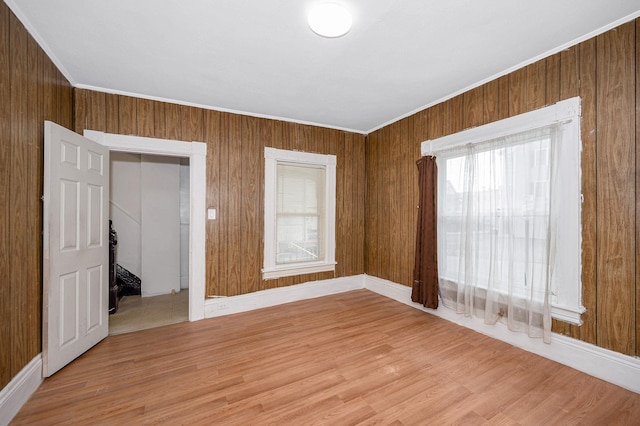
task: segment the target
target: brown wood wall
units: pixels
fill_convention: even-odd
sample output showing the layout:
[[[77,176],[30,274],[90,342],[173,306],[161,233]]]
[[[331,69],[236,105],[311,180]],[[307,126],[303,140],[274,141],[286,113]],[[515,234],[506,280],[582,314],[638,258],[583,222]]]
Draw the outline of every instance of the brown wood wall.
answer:
[[[41,351],[41,337],[42,217],[40,197],[42,193],[43,165],[43,120],[55,121],[68,127],[72,126],[72,88],[4,2],[0,2],[0,284],[0,390]]]
[[[190,141],[201,141],[207,143],[207,206],[218,209],[218,220],[207,221],[206,251],[207,276],[206,295],[230,296],[317,280],[354,275],[364,273],[364,189],[365,185],[364,148],[365,136],[330,129],[246,116],[80,89],[75,90],[75,130],[79,133],[86,129],[115,133]],[[271,147],[337,155],[336,271],[263,281],[261,275],[263,261],[264,147]]]
[[[417,196],[417,172],[415,161],[419,158],[421,142],[526,112],[575,96],[582,97],[582,190],[585,198],[582,207],[582,264],[583,304],[587,309],[580,327],[554,321],[554,331],[628,355],[640,355],[640,226],[640,175],[636,153],[640,154],[640,147],[636,144],[640,123],[640,44],[640,20],[636,20],[420,112],[368,135],[366,143],[366,170],[367,176],[365,262],[365,273],[410,286],[412,282]]]

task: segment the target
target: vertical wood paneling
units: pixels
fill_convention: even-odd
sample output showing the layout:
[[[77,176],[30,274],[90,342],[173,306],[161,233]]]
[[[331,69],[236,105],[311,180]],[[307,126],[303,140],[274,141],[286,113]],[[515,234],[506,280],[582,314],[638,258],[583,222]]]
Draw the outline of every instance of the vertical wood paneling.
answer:
[[[387,241],[388,252],[386,256],[390,260],[389,271],[390,273],[388,279],[395,282],[399,281],[404,261],[402,254],[401,239],[400,241],[402,216],[401,214],[403,199],[401,168],[402,158],[400,157],[402,136],[400,122],[394,122],[389,128],[388,142],[385,146],[389,163],[386,167],[389,171],[389,175],[387,183],[389,189],[387,198],[389,217],[388,227],[389,233]]]
[[[582,301],[587,310],[582,316],[583,326],[574,326],[554,320],[553,331],[626,354],[639,354],[640,335],[640,246],[637,242],[640,237],[640,176],[638,172],[640,152],[636,141],[640,127],[640,70],[638,66],[640,37],[637,20],[518,70],[402,120],[415,129],[423,125],[424,135],[414,139],[415,149],[412,162],[419,157],[419,145],[422,140],[434,139],[458,130],[460,122],[456,114],[462,97],[462,129],[481,124],[496,121],[579,95],[582,103],[582,190],[584,197],[582,208]],[[390,151],[379,142],[385,139],[395,140],[394,132],[405,135],[404,124],[395,123],[366,136],[366,219],[365,272],[383,278],[394,274],[380,257],[379,246],[388,243],[389,234],[378,214],[382,197],[393,192],[384,178],[385,174],[381,167],[399,167],[398,161],[389,161]],[[401,240],[413,240],[415,230],[400,226]],[[402,202],[400,209],[412,210],[415,195]],[[404,182],[416,179],[413,172],[402,172]],[[400,248],[403,257],[414,257],[406,245]],[[411,280],[403,275],[401,283],[410,286]]]
[[[477,88],[465,93],[462,95],[464,112],[463,115],[463,128],[469,128],[479,126],[484,123],[483,85]]]
[[[242,168],[240,209],[241,215],[241,234],[242,248],[241,283],[242,291],[254,292],[260,289],[261,275],[260,271],[262,264],[262,249],[261,230],[263,226],[264,218],[260,195],[260,185],[262,181],[264,160],[263,151],[263,144],[260,129],[260,120],[252,117],[242,117],[241,124],[242,128],[241,163]]]
[[[528,111],[542,107],[545,105],[546,85],[545,86],[546,78],[546,63],[544,60],[540,60],[526,67],[527,88],[526,97],[526,110]]]
[[[208,294],[225,296],[230,294],[228,290],[229,274],[229,267],[228,254],[230,245],[229,242],[229,216],[230,212],[229,205],[230,186],[229,167],[229,149],[230,145],[229,136],[229,120],[230,114],[222,113],[220,116],[220,126],[218,138],[220,158],[219,161],[219,203],[218,212],[219,244],[216,248],[219,252],[219,257],[218,272],[219,280],[216,286],[210,289]]]
[[[155,115],[154,102],[149,100],[139,98],[141,99],[136,99],[137,103],[137,135],[147,137],[154,137],[155,133]]]
[[[42,267],[42,219],[41,202],[43,171],[43,121],[48,118],[69,127],[73,126],[71,87],[5,4],[0,2],[0,180],[4,184],[0,194],[0,273],[5,278],[0,286],[0,389],[14,377],[41,351]]]
[[[28,32],[12,14],[10,22],[10,42],[13,47],[10,58],[11,68],[11,114],[12,136],[10,142],[12,146],[11,155],[11,173],[8,188],[11,208],[10,223],[11,232],[10,245],[13,266],[18,259],[28,267],[12,267],[11,279],[20,284],[11,286],[11,305],[17,312],[23,312],[21,321],[12,320],[11,334],[13,341],[11,371],[14,375],[31,360],[29,350],[29,315],[28,291],[30,274],[28,270],[29,263],[24,261],[29,258],[28,233],[29,208],[28,191],[30,154],[28,137],[29,133],[28,122],[29,85],[36,83],[29,80],[34,76],[29,68],[29,53]]]
[[[229,125],[228,141],[229,145],[229,186],[228,190],[229,194],[227,216],[228,214],[228,236],[227,240],[228,272],[228,280],[227,295],[231,296],[241,294],[242,262],[243,245],[246,245],[241,236],[242,228],[242,176],[243,172],[242,153],[242,147],[243,143],[241,127],[242,117],[237,115],[231,115],[228,117]]]
[[[413,184],[416,179],[407,179],[406,176],[412,176],[411,169],[414,157],[411,147],[415,146],[416,142],[413,138],[413,120],[404,120],[398,123],[400,128],[400,145],[397,149],[399,154],[399,163],[398,186],[401,192],[400,202],[398,207],[400,216],[400,220],[398,234],[393,236],[398,242],[399,248],[396,254],[402,261],[400,270],[395,282],[411,282],[412,280],[414,259],[410,256],[402,256],[403,251],[406,250],[410,253],[415,251],[415,239],[402,240],[402,235],[411,235],[412,209],[405,207],[411,205],[413,200]]]
[[[635,181],[635,53],[635,25],[631,22],[597,37],[597,124],[598,140],[607,142],[597,144],[597,208],[598,248],[597,261],[599,282],[597,308],[598,345],[626,354],[635,354],[635,234],[628,231],[635,229],[635,192],[629,188],[629,184]]]
[[[483,106],[484,104],[483,124],[499,120],[501,118],[500,111],[500,87],[499,80],[494,80],[482,86],[483,88]]]
[[[119,118],[120,114],[119,109],[119,96],[112,94],[106,94],[106,123],[107,129],[105,130],[109,133],[119,133]],[[93,96],[96,92],[91,92]]]
[[[6,183],[10,182],[11,174],[12,154],[11,127],[11,100],[10,33],[10,13],[6,5],[0,3],[0,182]],[[11,321],[15,314],[12,310],[12,280],[4,279],[0,282],[0,294],[5,296],[0,298],[0,388],[4,387],[14,375],[11,369],[12,346]],[[4,188],[0,192],[0,276],[11,277],[11,220],[11,197],[7,186],[3,184]]]
[[[365,227],[365,272],[373,276],[378,276],[377,252],[376,247],[380,237],[376,211],[377,211],[377,197],[378,179],[379,173],[377,165],[379,158],[377,154],[378,137],[379,131],[367,136],[367,140],[365,152],[366,168],[366,188]]]
[[[637,101],[640,99],[640,19],[636,19],[635,24],[636,37],[635,40],[635,64],[636,74],[635,78],[636,90],[635,97],[636,101],[635,144],[636,160],[635,167],[636,181],[635,194],[636,204],[635,221],[636,227],[635,231],[636,251],[636,259],[635,266],[636,270],[635,283],[635,291],[636,295],[635,306],[636,315],[635,316],[635,329],[636,333],[635,340],[635,355],[640,357],[640,243],[640,226],[637,225],[640,223],[640,131],[640,102]]]
[[[582,114],[581,123],[582,155],[581,161],[582,175],[582,192],[583,196],[582,211],[582,302],[587,311],[582,316],[583,326],[572,326],[572,337],[578,338],[589,343],[596,344],[597,277],[597,170],[596,129],[597,125],[596,116],[596,43],[594,38],[580,44],[579,52],[580,60],[580,82],[581,110]]]
[[[118,96],[118,133],[125,135],[134,135],[138,134],[137,129],[137,103],[135,98],[127,96]]]
[[[508,80],[509,84],[508,88],[509,100],[509,117],[514,116],[526,112],[526,107],[527,101],[526,96],[527,84],[526,86],[527,76],[527,71],[526,67],[521,69],[517,70],[508,75]]]
[[[106,131],[106,93],[94,92],[88,98],[87,113],[85,123],[86,128],[101,131]]]
[[[206,202],[207,208],[215,208],[218,214],[218,219],[214,220],[207,220],[206,225],[206,296],[219,294],[220,268],[220,247],[222,243],[220,239],[220,180],[221,142],[219,138],[220,120],[220,112],[208,110],[203,113],[205,114],[204,121],[205,125],[204,130],[204,140],[207,145],[207,175]]]
[[[26,255],[23,259],[27,268],[25,291],[25,303],[28,314],[27,320],[24,326],[26,330],[26,354],[29,361],[41,351],[41,344],[30,336],[31,332],[41,326],[41,304],[42,292],[41,288],[42,254],[42,227],[40,210],[42,193],[41,184],[43,177],[43,152],[42,148],[44,137],[42,114],[39,101],[39,95],[43,90],[38,73],[38,54],[39,46],[33,38],[27,35],[27,67],[28,71],[25,133],[27,144],[27,162],[24,166],[27,172],[26,201],[27,209],[24,213],[26,218],[26,233],[24,241]]]
[[[554,104],[560,100],[560,54],[556,54],[544,60],[546,67],[545,96],[547,105]]]
[[[165,122],[166,126],[165,133],[165,138],[173,140],[182,140],[181,131],[182,127],[181,120],[181,112],[180,110],[181,106],[174,104],[165,104]]]

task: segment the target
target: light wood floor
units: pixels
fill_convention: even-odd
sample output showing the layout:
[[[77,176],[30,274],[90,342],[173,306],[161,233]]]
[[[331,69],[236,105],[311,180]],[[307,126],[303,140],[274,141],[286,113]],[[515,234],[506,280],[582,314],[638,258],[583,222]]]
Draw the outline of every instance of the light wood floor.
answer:
[[[321,425],[383,424],[387,425],[494,424],[568,425],[573,424],[640,424],[640,395],[618,387],[365,290],[356,291],[193,323],[184,323],[109,337],[51,378],[47,379],[15,418],[13,424],[100,424],[131,425],[144,424]]]

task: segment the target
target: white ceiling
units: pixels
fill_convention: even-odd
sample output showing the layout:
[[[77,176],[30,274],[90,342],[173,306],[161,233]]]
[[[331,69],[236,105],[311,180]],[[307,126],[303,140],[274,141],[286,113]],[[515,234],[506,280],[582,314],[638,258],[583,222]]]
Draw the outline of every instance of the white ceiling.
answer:
[[[306,13],[316,0],[5,0],[74,86],[155,99],[367,133],[389,123],[631,19],[640,16],[640,0],[333,0],[346,6],[353,14],[353,29],[345,36],[334,39],[318,37],[307,26]]]

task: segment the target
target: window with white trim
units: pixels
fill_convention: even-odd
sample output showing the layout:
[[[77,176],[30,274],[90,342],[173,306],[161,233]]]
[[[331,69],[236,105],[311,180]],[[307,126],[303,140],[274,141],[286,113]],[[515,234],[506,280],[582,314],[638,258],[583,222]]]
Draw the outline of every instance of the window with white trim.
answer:
[[[474,280],[499,288],[509,280],[510,292],[532,293],[535,289],[535,282],[550,273],[549,298],[552,317],[575,324],[581,324],[580,316],[585,310],[581,302],[581,181],[580,98],[573,98],[548,107],[423,143],[421,147],[423,155],[435,154],[438,160],[438,265],[441,284],[460,282],[466,274],[473,274]],[[472,259],[460,257],[460,245],[469,243],[472,237],[477,248]],[[538,244],[550,244],[548,260],[537,258],[530,250]],[[498,270],[492,266],[498,250],[508,259],[509,268]],[[460,220],[474,221],[461,231]],[[534,294],[532,299],[543,296]],[[464,265],[476,265],[471,269]]]
[[[335,270],[335,254],[336,156],[278,149],[266,147],[264,152],[265,160],[265,213],[263,278],[268,279]]]

